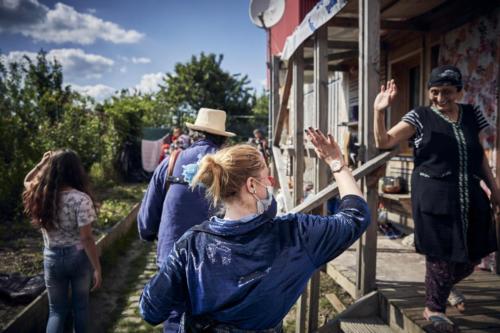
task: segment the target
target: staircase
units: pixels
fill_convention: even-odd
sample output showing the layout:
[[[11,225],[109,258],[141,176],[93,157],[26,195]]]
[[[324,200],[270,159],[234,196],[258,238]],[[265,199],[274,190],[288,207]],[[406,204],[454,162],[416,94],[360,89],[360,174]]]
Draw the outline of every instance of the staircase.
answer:
[[[387,325],[381,317],[380,294],[376,291],[374,291],[369,294],[359,299],[340,313],[337,317],[318,329],[318,333],[399,333]]]

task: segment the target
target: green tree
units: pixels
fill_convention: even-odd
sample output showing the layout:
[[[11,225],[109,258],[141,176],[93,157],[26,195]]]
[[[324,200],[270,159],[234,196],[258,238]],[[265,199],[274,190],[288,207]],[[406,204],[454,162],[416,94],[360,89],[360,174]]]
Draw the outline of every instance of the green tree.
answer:
[[[40,51],[35,60],[25,57],[22,61],[9,63],[2,57],[0,64],[0,175],[0,219],[12,220],[21,213],[21,195],[24,176],[40,159],[44,151],[65,147],[74,149],[79,153],[85,166],[89,169],[91,164],[100,159],[101,148],[98,115],[89,107],[89,101],[63,84],[62,68],[58,62],[46,60],[46,52]]]
[[[255,105],[252,110],[252,113],[254,117],[252,123],[253,127],[263,130],[267,136],[267,131],[269,112],[269,94],[263,91],[260,96],[256,97],[256,101]]]
[[[193,56],[189,62],[175,64],[174,73],[167,73],[158,95],[159,102],[171,116],[179,116],[186,120],[183,116],[193,117],[198,110],[202,107],[221,109],[225,110],[229,116],[229,128],[236,124],[237,118],[233,120],[230,116],[250,115],[255,101],[253,90],[249,85],[249,80],[246,75],[232,74],[222,69],[221,64],[223,59],[223,55],[207,54],[202,53],[198,56]]]
[[[142,136],[142,129],[144,124],[150,125],[156,125],[153,114],[156,109],[156,105],[151,98],[142,96],[139,94],[131,94],[126,90],[122,90],[119,96],[115,96],[105,101],[102,107],[106,120],[107,128],[107,132],[105,136],[105,144],[106,150],[104,162],[109,166],[119,175],[122,180],[129,180],[132,173],[140,170],[140,140]]]

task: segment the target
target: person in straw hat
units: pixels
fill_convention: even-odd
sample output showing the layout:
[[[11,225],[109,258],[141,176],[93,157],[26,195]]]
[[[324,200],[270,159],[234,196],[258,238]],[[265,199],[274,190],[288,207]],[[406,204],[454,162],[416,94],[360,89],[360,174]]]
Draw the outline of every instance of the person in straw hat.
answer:
[[[137,219],[139,234],[141,239],[148,241],[158,240],[157,247],[157,266],[160,268],[168,256],[176,240],[182,236],[189,228],[206,220],[214,214],[213,209],[206,198],[204,189],[199,187],[192,189],[189,185],[196,172],[199,161],[207,154],[215,153],[222,147],[228,137],[236,135],[225,130],[226,115],[225,111],[206,108],[200,108],[195,123],[185,123],[188,128],[201,134],[202,138],[186,149],[179,152],[178,156],[172,155],[161,162],[155,170],[141,204]],[[180,315],[173,314],[164,324],[164,331],[177,331]]]

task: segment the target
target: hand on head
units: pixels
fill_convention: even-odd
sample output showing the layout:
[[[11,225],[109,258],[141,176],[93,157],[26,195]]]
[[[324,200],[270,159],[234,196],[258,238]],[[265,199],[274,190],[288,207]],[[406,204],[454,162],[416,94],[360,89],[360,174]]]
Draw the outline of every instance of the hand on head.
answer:
[[[50,151],[45,152],[43,155],[40,163],[43,164],[50,160],[51,156],[52,156],[53,152],[49,150]]]
[[[339,160],[343,162],[342,152],[341,152],[340,148],[331,135],[329,133],[326,137],[319,129],[314,129],[311,127],[305,130],[308,137],[314,146],[317,156],[329,164],[332,160]]]

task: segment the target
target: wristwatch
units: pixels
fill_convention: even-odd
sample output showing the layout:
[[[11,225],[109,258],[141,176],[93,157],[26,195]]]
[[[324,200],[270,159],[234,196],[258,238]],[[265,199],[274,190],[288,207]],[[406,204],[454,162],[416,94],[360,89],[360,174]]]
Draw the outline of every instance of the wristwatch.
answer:
[[[329,167],[330,166],[332,172],[335,173],[340,172],[343,168],[345,165],[341,160],[335,159],[329,163]]]

